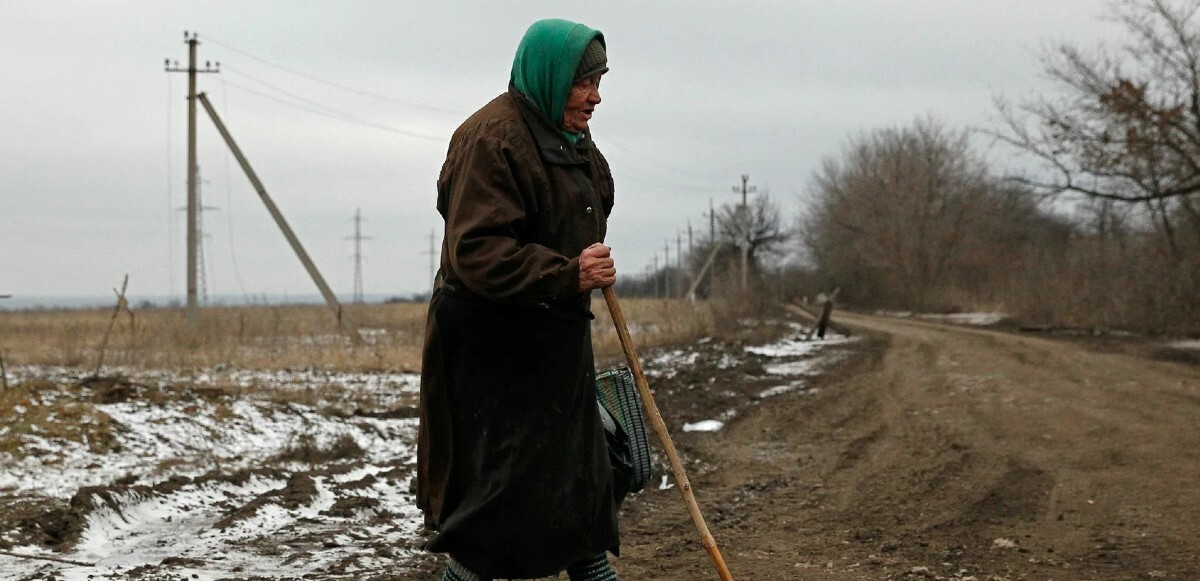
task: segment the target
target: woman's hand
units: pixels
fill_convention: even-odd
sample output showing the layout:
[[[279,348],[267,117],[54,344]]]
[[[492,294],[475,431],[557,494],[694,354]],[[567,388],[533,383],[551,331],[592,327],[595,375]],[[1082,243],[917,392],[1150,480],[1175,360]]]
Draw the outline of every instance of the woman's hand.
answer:
[[[583,250],[579,258],[579,283],[578,288],[580,292],[589,292],[595,289],[605,288],[611,286],[615,283],[615,263],[611,256],[611,249],[600,243],[595,243]]]

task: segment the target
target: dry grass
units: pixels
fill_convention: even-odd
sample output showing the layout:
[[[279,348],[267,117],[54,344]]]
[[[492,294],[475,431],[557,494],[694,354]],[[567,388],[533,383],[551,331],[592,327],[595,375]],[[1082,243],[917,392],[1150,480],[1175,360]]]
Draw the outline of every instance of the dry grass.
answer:
[[[639,354],[645,349],[687,343],[714,333],[714,317],[712,304],[701,301],[693,304],[683,300],[672,299],[635,298],[631,299],[619,299],[621,310],[626,320],[631,337]],[[621,361],[625,357],[605,301],[595,300],[592,307],[596,318],[592,327],[594,348],[598,362],[612,363]]]
[[[138,369],[187,369],[220,366],[251,369],[322,368],[337,370],[391,370],[410,371],[418,369],[425,314],[425,304],[350,305],[346,312],[370,335],[367,345],[352,347],[347,337],[339,333],[330,310],[319,305],[223,307],[201,309],[195,329],[189,327],[185,311],[176,309],[155,309],[135,312],[133,319],[123,314],[116,322],[104,363]],[[9,365],[58,365],[86,369],[94,366],[112,311],[97,309],[0,313],[0,346]]]
[[[332,313],[323,305],[219,307],[201,309],[196,329],[189,328],[185,311],[177,309],[153,309],[120,316],[110,338],[104,364],[135,369],[193,369],[219,367],[263,370],[313,368],[341,371],[419,371],[426,312],[425,303],[347,305],[347,312],[369,339],[364,345],[355,346],[337,329]],[[0,351],[9,367],[20,365],[56,365],[88,370],[95,366],[103,336],[112,315],[111,309],[28,311],[0,312]],[[683,301],[655,299],[621,299],[622,308],[639,349],[687,342],[712,333],[714,316],[706,302],[693,305]],[[604,302],[598,299],[592,302],[597,316],[592,331],[598,361],[619,361],[623,354]]]
[[[50,442],[67,441],[82,443],[92,451],[98,453],[107,451],[113,442],[111,419],[102,412],[97,411],[90,401],[76,401],[66,397],[59,397],[68,387],[41,380],[31,380],[0,392],[0,424],[4,429],[0,430],[0,454],[14,454],[27,446],[26,438],[32,437],[39,438]],[[51,405],[44,405],[46,400],[51,401]]]

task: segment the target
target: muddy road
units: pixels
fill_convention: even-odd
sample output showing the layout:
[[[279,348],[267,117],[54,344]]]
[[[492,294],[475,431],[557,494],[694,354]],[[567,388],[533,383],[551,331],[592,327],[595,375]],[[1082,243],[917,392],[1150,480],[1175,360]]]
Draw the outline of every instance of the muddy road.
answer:
[[[896,319],[842,313],[839,320],[858,331],[852,354],[801,389],[751,407],[714,433],[683,433],[682,423],[718,415],[723,405],[693,388],[717,370],[696,367],[692,373],[650,380],[684,457],[705,516],[735,578],[748,580],[905,579],[1043,580],[1200,579],[1200,367],[1095,350],[1075,342]],[[679,581],[717,578],[676,491],[653,491],[637,495],[622,516],[624,553],[616,563],[623,579]],[[753,394],[759,376],[744,367],[731,376],[714,376],[726,389]]]

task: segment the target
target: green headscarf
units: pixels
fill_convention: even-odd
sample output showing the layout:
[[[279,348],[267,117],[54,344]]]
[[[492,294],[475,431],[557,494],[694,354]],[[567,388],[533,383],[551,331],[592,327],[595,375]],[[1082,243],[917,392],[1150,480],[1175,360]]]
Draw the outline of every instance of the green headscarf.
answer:
[[[581,24],[559,19],[538,20],[530,26],[519,44],[513,64],[510,80],[517,90],[530,99],[547,119],[556,127],[561,128],[565,106],[577,67],[585,50],[592,39],[597,38],[604,43],[602,32]],[[564,131],[564,135],[574,142],[577,135]]]

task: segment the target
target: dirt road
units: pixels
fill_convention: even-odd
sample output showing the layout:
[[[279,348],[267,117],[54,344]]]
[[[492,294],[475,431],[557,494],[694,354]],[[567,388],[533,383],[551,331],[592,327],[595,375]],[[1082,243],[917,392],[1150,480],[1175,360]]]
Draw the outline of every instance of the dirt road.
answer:
[[[710,380],[708,390],[754,394],[762,377],[749,368],[726,374],[698,364],[694,372],[650,381],[689,468],[703,511],[735,578],[755,581],[813,579],[1062,579],[1200,579],[1200,368],[1087,349],[1078,343],[904,320],[842,313],[840,320],[865,335],[839,367],[812,381],[811,389],[779,396],[748,408],[717,433],[683,433],[680,425],[719,414],[725,405],[715,397],[699,395],[696,387]],[[623,517],[625,551],[617,566],[624,580],[680,580],[717,579],[676,491],[651,490],[634,498]]]

